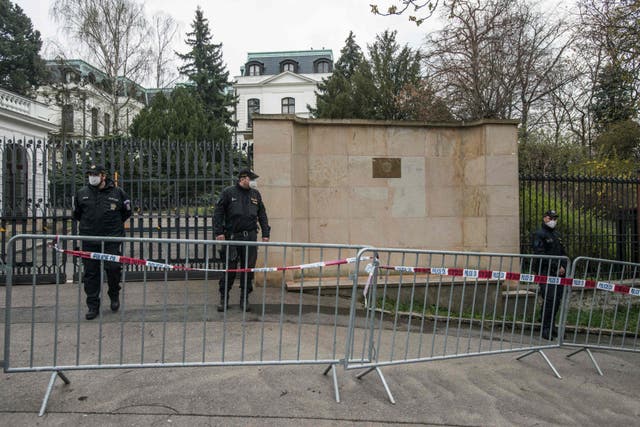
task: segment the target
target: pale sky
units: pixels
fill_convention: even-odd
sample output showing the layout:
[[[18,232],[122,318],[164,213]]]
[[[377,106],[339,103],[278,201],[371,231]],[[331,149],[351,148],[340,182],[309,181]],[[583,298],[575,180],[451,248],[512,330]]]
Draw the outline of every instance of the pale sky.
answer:
[[[324,48],[333,50],[334,60],[338,59],[345,40],[350,30],[354,32],[357,42],[366,53],[366,45],[373,43],[376,35],[387,29],[398,31],[397,42],[416,48],[420,47],[427,32],[435,29],[437,21],[431,20],[418,27],[405,16],[378,17],[371,13],[369,4],[377,1],[371,0],[225,0],[212,1],[193,0],[147,0],[145,3],[148,17],[159,11],[169,14],[182,25],[175,50],[186,52],[186,46],[183,42],[195,15],[196,7],[200,5],[209,23],[214,43],[223,43],[223,57],[231,76],[240,75],[240,66],[245,63],[248,52],[303,50]],[[67,44],[64,36],[49,13],[51,0],[10,0],[19,5],[32,21],[35,29],[40,31],[45,45],[51,46],[51,41],[57,40],[63,45]],[[391,5],[390,0],[378,0],[380,7]],[[51,52],[50,48],[43,56],[48,59],[47,53]]]

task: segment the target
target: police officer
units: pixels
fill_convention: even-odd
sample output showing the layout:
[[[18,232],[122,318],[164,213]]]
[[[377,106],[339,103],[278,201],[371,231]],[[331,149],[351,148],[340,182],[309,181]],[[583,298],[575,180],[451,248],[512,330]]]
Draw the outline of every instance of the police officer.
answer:
[[[549,210],[544,213],[542,226],[533,234],[532,243],[532,249],[535,254],[547,255],[566,256],[565,250],[559,235],[556,230],[558,216],[555,210]],[[563,285],[545,284],[539,284],[540,295],[543,300],[543,304],[541,317],[542,325],[542,337],[547,340],[557,337],[558,333],[555,324],[555,318],[561,303],[564,289]],[[538,263],[538,268],[534,273],[539,275],[565,277],[566,272],[566,261],[548,260],[540,260]]]
[[[91,164],[86,171],[87,184],[78,190],[74,199],[73,218],[79,222],[79,235],[119,237],[124,236],[124,223],[131,215],[131,204],[129,196],[120,188],[116,187],[113,181],[107,177],[105,168],[101,165]],[[83,277],[84,287],[88,309],[85,317],[88,321],[95,318],[99,315],[101,283],[100,270],[101,261],[83,258],[84,273]],[[106,272],[108,284],[108,294],[110,298],[110,307],[113,312],[117,312],[120,306],[119,296],[121,271],[123,267],[118,263],[104,261],[104,267]],[[121,242],[115,242],[86,241],[82,241],[82,250],[92,252],[102,252],[121,256]]]
[[[228,187],[223,190],[216,204],[214,215],[214,232],[216,240],[257,241],[258,223],[259,223],[263,242],[269,242],[270,230],[266,210],[256,184],[257,175],[251,169],[242,169],[238,174],[238,180],[236,184]],[[257,246],[230,246],[228,251],[223,252],[223,256],[226,260],[229,269],[240,268],[255,268],[257,256]],[[234,272],[227,272],[219,281],[220,303],[217,308],[219,312],[223,312],[228,306],[228,295],[236,275]],[[253,273],[240,273],[240,306],[243,311],[250,311],[247,298],[253,289]]]

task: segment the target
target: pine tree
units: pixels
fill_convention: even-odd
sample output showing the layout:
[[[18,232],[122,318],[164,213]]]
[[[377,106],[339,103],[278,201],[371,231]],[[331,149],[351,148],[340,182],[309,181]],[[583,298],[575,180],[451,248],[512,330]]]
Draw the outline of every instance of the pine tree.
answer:
[[[232,84],[229,80],[229,74],[223,61],[222,54],[222,43],[217,44],[213,43],[209,27],[208,20],[204,18],[202,10],[198,7],[195,14],[195,18],[191,25],[192,31],[188,33],[186,43],[192,48],[187,54],[177,54],[184,63],[179,69],[179,73],[186,76],[193,85],[194,92],[204,106],[205,111],[210,118],[221,125],[235,126],[232,108],[235,104],[236,100],[232,90]]]
[[[183,87],[176,87],[168,98],[162,92],[155,96],[148,107],[144,108],[135,118],[130,128],[130,132],[133,137],[154,140],[174,140],[188,142],[207,140],[214,140],[218,135],[214,134],[214,123],[206,119],[207,115],[204,109],[204,105],[198,98],[193,96],[192,90]]]
[[[632,85],[633,79],[629,72],[617,64],[607,64],[600,72],[594,92],[593,111],[596,128],[600,133],[606,131],[608,127],[616,123],[628,120],[637,114],[637,109],[632,95],[633,89]]]
[[[411,118],[402,109],[398,108],[397,97],[408,86],[421,86],[420,66],[421,60],[421,54],[412,50],[408,46],[400,47],[396,40],[397,31],[387,31],[377,36],[374,44],[369,47],[369,61],[372,79],[375,89],[372,107],[374,112],[373,119],[388,120],[406,120]]]
[[[331,78],[322,81],[316,92],[316,109],[310,109],[315,118],[352,118],[390,120],[407,120],[415,118],[404,107],[407,103],[406,95],[412,93],[406,88],[422,86],[420,70],[421,54],[405,46],[401,48],[396,41],[396,32],[386,31],[382,34],[377,36],[376,41],[369,49],[369,58],[365,59],[359,47],[355,42],[355,37],[350,32]],[[403,101],[404,105],[400,105],[398,97],[404,93]]]
[[[364,57],[360,48],[356,42],[354,32],[350,32],[345,42],[345,46],[341,50],[341,55],[334,67],[332,75],[328,78],[323,79],[319,84],[316,92],[316,108],[309,108],[312,115],[318,118],[364,118],[362,104],[356,93],[356,85],[353,79],[358,70],[364,63]]]
[[[13,4],[8,0],[0,0],[0,87],[25,96],[29,96],[34,88],[44,81],[46,74],[44,63],[39,54],[42,44],[39,31],[34,31],[31,20],[18,5]]]

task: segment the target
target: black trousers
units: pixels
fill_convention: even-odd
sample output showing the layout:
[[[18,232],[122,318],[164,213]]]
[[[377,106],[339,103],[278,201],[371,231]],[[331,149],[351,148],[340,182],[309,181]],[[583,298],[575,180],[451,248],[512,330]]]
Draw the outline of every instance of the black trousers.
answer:
[[[221,257],[225,262],[227,269],[246,268],[254,268],[257,260],[257,246],[233,245],[228,246],[224,246],[221,252]],[[239,276],[240,282],[241,295],[244,296],[246,291],[247,296],[253,291],[253,285],[254,273],[244,273],[228,272],[223,274],[219,282],[219,290],[221,297],[221,301],[227,298],[237,274]],[[231,240],[242,241],[257,241],[257,231],[242,233],[236,233],[230,237]]]
[[[86,304],[91,311],[93,309],[98,310],[100,306],[101,276],[101,261],[92,259],[86,259],[82,259],[84,269],[83,280],[84,288],[86,295]],[[111,299],[117,298],[121,288],[119,283],[121,278],[122,265],[118,263],[104,261],[104,269],[107,277],[108,287],[108,294]],[[104,251],[101,243],[84,241],[81,248],[85,251],[96,252],[102,252],[115,255],[121,255],[121,243],[109,242],[104,242]]]
[[[562,301],[564,286],[560,285],[546,284],[539,284],[539,293],[543,301],[541,316],[542,331],[546,333],[550,333],[554,331],[555,327],[555,319],[558,311],[562,303]]]

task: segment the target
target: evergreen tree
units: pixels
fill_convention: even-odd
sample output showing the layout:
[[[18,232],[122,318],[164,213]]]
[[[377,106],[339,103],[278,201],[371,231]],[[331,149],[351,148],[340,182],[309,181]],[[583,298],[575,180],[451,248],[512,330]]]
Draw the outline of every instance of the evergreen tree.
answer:
[[[224,136],[215,133],[216,127],[208,120],[203,103],[195,96],[190,89],[183,87],[176,87],[168,98],[161,92],[155,96],[149,106],[143,109],[134,120],[130,128],[130,132],[133,137],[154,140],[199,141],[206,140],[213,140],[217,137]]]
[[[42,44],[39,31],[34,31],[31,20],[18,5],[13,4],[8,0],[0,0],[0,87],[7,90],[26,96],[30,95],[33,89],[43,81],[46,75],[44,63],[39,54]]]
[[[358,68],[364,60],[364,56],[360,47],[356,42],[354,33],[351,30],[345,42],[345,46],[341,50],[341,55],[335,66],[335,71],[339,73],[346,78],[349,79],[355,74]]]
[[[202,10],[198,7],[195,14],[195,18],[191,25],[192,31],[188,33],[186,43],[192,48],[187,54],[177,54],[184,61],[184,65],[179,68],[179,72],[187,77],[192,84],[194,92],[202,103],[209,118],[222,126],[226,125],[234,127],[236,123],[233,119],[233,108],[236,102],[232,89],[232,84],[229,80],[229,74],[223,61],[222,54],[222,43],[217,44],[213,43],[209,27],[208,20],[204,18]]]
[[[415,93],[406,88],[423,86],[420,73],[421,54],[405,46],[401,48],[396,41],[396,32],[385,31],[382,35],[377,36],[376,41],[369,49],[369,59],[365,59],[352,34],[350,33],[331,77],[323,81],[316,92],[317,107],[309,110],[317,118],[352,118],[390,120],[413,120],[416,116],[405,107],[410,103],[406,98],[407,94]]]
[[[605,131],[613,124],[627,120],[635,116],[637,112],[632,94],[633,90],[633,79],[629,72],[616,63],[606,65],[602,70],[598,78],[594,92],[593,111],[596,128],[600,134]]]
[[[341,56],[335,64],[332,75],[328,78],[324,78],[318,85],[318,90],[315,91],[316,97],[316,108],[309,107],[310,112],[314,117],[321,118],[363,118],[362,107],[355,92],[355,83],[353,78],[357,71],[364,64],[364,57],[360,48],[356,42],[354,32],[350,32],[345,42],[345,46],[341,50]]]
[[[616,159],[631,159],[640,160],[640,125],[632,119],[618,121],[609,125],[604,132],[595,139],[593,144],[601,158]]]
[[[372,101],[373,119],[390,120],[404,120],[411,119],[407,112],[398,107],[397,97],[408,85],[417,87],[421,85],[421,75],[420,71],[421,55],[419,51],[414,51],[406,45],[402,49],[396,40],[397,31],[387,31],[377,36],[374,44],[369,47],[369,60],[371,77],[375,88]]]

